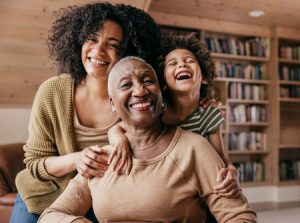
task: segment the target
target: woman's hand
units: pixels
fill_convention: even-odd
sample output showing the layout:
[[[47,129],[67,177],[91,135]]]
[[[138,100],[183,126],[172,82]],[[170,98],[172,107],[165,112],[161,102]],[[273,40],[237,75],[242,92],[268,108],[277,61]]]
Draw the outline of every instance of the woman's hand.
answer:
[[[108,163],[107,158],[108,155],[106,151],[102,148],[96,145],[94,146],[88,147],[81,151],[76,154],[76,157],[74,161],[77,169],[78,173],[84,177],[89,178],[103,176],[108,167]]]
[[[214,192],[221,196],[228,197],[234,197],[238,195],[240,193],[241,189],[239,183],[239,173],[237,169],[233,166],[229,166],[228,168],[224,168],[220,170],[217,177],[217,181],[222,183],[214,187]]]
[[[132,154],[130,148],[130,144],[126,136],[125,135],[121,135],[123,136],[118,137],[117,143],[115,143],[115,145],[111,154],[110,155],[108,162],[109,164],[113,165],[113,170],[120,174],[123,168],[126,168],[126,174],[129,175],[132,167]]]

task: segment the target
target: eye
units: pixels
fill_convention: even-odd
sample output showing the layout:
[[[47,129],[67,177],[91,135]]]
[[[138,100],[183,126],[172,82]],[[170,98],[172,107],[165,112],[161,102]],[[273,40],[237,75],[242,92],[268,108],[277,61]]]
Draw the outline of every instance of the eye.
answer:
[[[154,80],[149,78],[145,78],[143,83],[147,86],[149,86],[155,83],[155,81]]]
[[[95,37],[93,36],[89,36],[91,37],[88,37],[86,41],[94,43],[97,43],[98,41],[99,40]]]
[[[132,85],[132,82],[126,81],[122,82],[121,82],[119,86],[120,89],[125,90],[129,89]]]
[[[168,61],[167,66],[175,66],[177,63],[177,61],[173,61],[175,60],[169,62]]]
[[[186,61],[186,63],[195,63],[197,61],[193,58],[187,58]]]
[[[107,43],[107,46],[111,48],[116,49],[118,50],[119,48],[119,44],[115,43]]]

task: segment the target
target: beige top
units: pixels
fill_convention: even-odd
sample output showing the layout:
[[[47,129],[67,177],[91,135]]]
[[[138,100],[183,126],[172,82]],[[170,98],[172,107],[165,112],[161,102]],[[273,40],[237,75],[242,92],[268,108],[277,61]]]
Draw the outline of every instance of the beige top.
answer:
[[[92,128],[81,125],[78,119],[77,114],[75,108],[74,110],[74,128],[76,144],[78,149],[81,150],[92,145],[95,145],[104,146],[108,144],[108,138],[107,133],[109,129],[119,121],[118,117],[114,122],[107,126],[102,128]]]
[[[256,222],[256,214],[250,209],[245,197],[241,195],[233,199],[221,197],[213,193],[213,187],[217,184],[216,179],[218,171],[225,166],[223,162],[216,152],[207,141],[202,137],[193,133],[177,128],[175,135],[167,149],[160,155],[152,159],[133,159],[133,167],[130,176],[124,175],[118,176],[109,168],[102,178],[94,178],[89,181],[78,175],[70,182],[66,189],[62,194],[42,215],[39,222],[44,223],[60,222],[64,223],[71,222],[78,218],[84,218],[79,216],[84,216],[92,204],[96,216],[101,222],[205,222],[206,217],[205,210],[202,204],[206,203],[218,222]],[[107,146],[106,149],[110,150],[112,146]]]

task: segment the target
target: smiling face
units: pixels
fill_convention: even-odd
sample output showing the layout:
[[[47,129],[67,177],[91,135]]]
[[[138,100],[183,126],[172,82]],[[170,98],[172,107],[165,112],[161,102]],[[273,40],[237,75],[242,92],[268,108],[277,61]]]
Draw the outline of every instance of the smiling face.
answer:
[[[201,85],[202,78],[201,71],[200,67],[196,58],[193,53],[185,49],[175,49],[168,54],[165,59],[164,76],[167,87],[171,94],[186,92],[199,92]]]
[[[152,68],[142,61],[134,58],[125,58],[125,59],[116,64],[110,74],[109,87],[110,98],[112,109],[115,110],[124,122],[134,126],[145,127],[155,124],[159,119],[162,102],[162,97],[157,78]]]
[[[106,20],[103,24],[99,31],[97,32],[95,36],[85,41],[82,47],[82,52],[81,57],[83,65],[88,75],[95,77],[103,77],[107,78],[109,72],[113,65],[116,61],[118,57],[118,50],[120,46],[122,39],[123,32],[121,26],[115,22],[110,20]]]

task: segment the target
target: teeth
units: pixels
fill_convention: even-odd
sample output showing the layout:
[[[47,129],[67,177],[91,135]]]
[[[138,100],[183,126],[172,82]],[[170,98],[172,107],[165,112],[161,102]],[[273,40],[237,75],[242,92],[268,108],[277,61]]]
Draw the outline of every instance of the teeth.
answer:
[[[141,108],[146,107],[151,105],[151,103],[149,102],[142,102],[144,103],[139,103],[132,105],[132,108]]]
[[[102,65],[106,65],[107,63],[107,62],[93,58],[90,59],[90,60],[93,64]]]
[[[192,76],[191,73],[187,72],[180,72],[176,77],[176,79],[183,77],[191,77]]]

